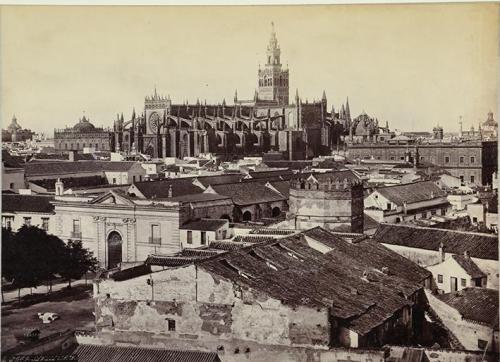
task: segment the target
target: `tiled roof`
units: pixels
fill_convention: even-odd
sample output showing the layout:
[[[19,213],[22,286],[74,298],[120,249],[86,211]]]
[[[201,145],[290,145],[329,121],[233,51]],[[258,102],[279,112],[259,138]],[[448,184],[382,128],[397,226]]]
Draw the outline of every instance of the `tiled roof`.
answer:
[[[247,244],[230,241],[211,241],[209,245],[210,248],[213,249],[229,251],[232,250],[237,250],[243,247]]]
[[[414,248],[438,251],[441,242],[443,243],[444,251],[448,253],[462,255],[467,251],[471,257],[485,259],[498,260],[498,239],[496,235],[484,234],[469,232],[404,225],[386,224],[380,224],[379,227],[373,237],[375,241],[382,243],[404,246]]]
[[[121,281],[130,279],[134,278],[151,273],[151,269],[149,265],[143,264],[141,264],[136,266],[115,272],[110,276],[116,281]]]
[[[95,176],[75,177],[66,177],[60,178],[64,185],[64,189],[70,189],[86,187],[92,187],[99,186],[108,185],[106,178],[102,176],[96,175]],[[32,183],[44,188],[48,190],[54,190],[57,179],[51,179],[35,180],[29,181]]]
[[[254,243],[256,243],[268,241],[275,239],[271,236],[267,236],[249,235],[237,235],[231,240],[235,242]]]
[[[16,156],[12,155],[6,150],[2,150],[2,163],[3,161],[5,167],[16,168],[20,168],[24,167],[25,161],[25,159],[21,156]]]
[[[368,239],[352,244],[320,228],[316,228],[305,232],[266,242],[259,243],[210,258],[196,262],[199,267],[232,281],[257,290],[292,306],[303,305],[311,307],[328,307],[333,316],[340,319],[345,326],[363,335],[382,323],[404,307],[413,303],[404,297],[412,295],[423,288],[422,281],[431,277],[431,273],[387,248]],[[328,252],[316,250],[310,239],[329,248]],[[386,272],[381,271],[385,266]]]
[[[35,162],[38,160],[69,160],[69,154],[60,154],[41,153],[37,154],[34,154],[32,160],[31,158],[30,162]],[[74,155],[74,159],[75,161],[84,160],[95,160],[94,156],[91,154],[75,153]]]
[[[485,288],[469,287],[456,292],[437,295],[439,299],[454,308],[466,319],[478,322],[492,326],[496,326],[498,330],[499,290]]]
[[[440,197],[445,197],[447,194],[443,191],[432,181],[423,181],[414,183],[384,187],[377,188],[376,191],[391,201],[398,205],[402,205],[406,201],[408,204],[432,199]]]
[[[169,201],[186,202],[199,202],[210,201],[223,200],[227,199],[230,203],[231,202],[230,197],[222,195],[215,194],[209,193],[196,193],[198,194],[193,194],[183,195],[165,199],[165,200]]]
[[[215,352],[185,351],[167,350],[163,349],[139,347],[112,346],[96,345],[79,345],[74,352],[78,357],[79,362],[123,361],[132,362],[154,361],[157,362],[218,362],[221,360]]]
[[[54,212],[54,206],[50,202],[54,200],[54,197],[46,196],[31,195],[9,194],[2,193],[2,212],[16,212],[20,213],[24,212],[37,213],[45,213],[50,214]]]
[[[295,161],[279,160],[264,160],[263,163],[268,166],[271,167],[286,167],[292,170],[301,170],[305,168],[305,167],[312,166],[312,161],[304,160]]]
[[[452,255],[452,257],[467,273],[469,275],[473,278],[478,278],[486,276],[472,259],[469,257],[461,255]]]
[[[197,260],[204,257],[185,257],[179,256],[157,255],[149,255],[144,263],[149,266],[150,265],[169,267],[176,267],[185,265],[190,264]]]
[[[135,187],[148,199],[153,198],[168,198],[170,186],[172,187],[172,196],[175,197],[200,193],[204,192],[204,189],[194,184],[192,178],[179,178],[175,179],[170,179],[154,181],[134,182]]]
[[[228,220],[224,219],[201,219],[199,220],[192,221],[179,227],[179,229],[184,230],[190,230],[211,231],[217,231],[228,223]]]
[[[281,229],[277,229],[266,228],[262,229],[255,229],[250,231],[249,233],[251,234],[270,235],[288,235],[292,234],[296,232],[295,230]]]
[[[379,222],[378,222],[367,214],[364,214],[364,230],[373,229],[378,227],[379,226]]]
[[[240,182],[243,177],[245,176],[240,173],[236,173],[238,174],[227,174],[208,176],[204,176],[196,177],[196,178],[200,183],[206,187],[210,185],[218,185],[223,184]]]
[[[77,161],[73,162],[67,161],[56,161],[52,162],[29,162],[25,164],[25,172],[27,177],[71,174],[93,172],[103,172],[107,171],[112,172],[125,172],[138,163],[131,161]]]
[[[271,181],[270,184],[273,187],[280,192],[280,193],[288,198],[289,197],[290,183],[287,179],[286,181]]]
[[[234,204],[241,206],[269,202],[288,200],[286,199],[288,198],[280,194],[265,186],[266,182],[264,181],[257,181],[253,182],[249,182],[218,185],[212,185],[212,187],[218,194],[228,196],[232,198]]]

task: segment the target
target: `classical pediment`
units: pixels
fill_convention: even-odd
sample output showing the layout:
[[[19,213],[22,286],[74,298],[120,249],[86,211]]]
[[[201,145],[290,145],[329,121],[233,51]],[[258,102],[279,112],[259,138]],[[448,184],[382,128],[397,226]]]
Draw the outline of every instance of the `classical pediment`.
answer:
[[[98,197],[90,202],[90,203],[95,204],[105,204],[126,205],[134,205],[134,203],[124,195],[119,194],[115,191],[111,191],[107,193]]]

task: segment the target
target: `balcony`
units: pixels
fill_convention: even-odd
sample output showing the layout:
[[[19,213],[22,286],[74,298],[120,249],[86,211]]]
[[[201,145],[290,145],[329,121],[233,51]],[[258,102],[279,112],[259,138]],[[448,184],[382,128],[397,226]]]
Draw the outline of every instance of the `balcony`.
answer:
[[[79,232],[72,231],[70,234],[70,238],[73,239],[80,239],[82,238],[82,234],[83,233]]]
[[[151,237],[150,235],[149,239],[149,243],[152,244],[161,244],[161,237]]]

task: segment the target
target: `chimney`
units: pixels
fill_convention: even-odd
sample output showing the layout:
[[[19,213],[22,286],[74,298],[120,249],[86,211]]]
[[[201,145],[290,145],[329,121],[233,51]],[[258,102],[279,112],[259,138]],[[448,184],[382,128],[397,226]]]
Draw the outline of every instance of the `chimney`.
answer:
[[[64,193],[64,185],[62,181],[58,178],[55,184],[55,195],[58,196],[62,196]]]
[[[172,185],[169,185],[168,194],[168,198],[172,198]]]
[[[69,156],[69,160],[70,162],[74,162],[75,160],[75,151],[70,151],[68,155]]]
[[[403,211],[406,216],[407,213],[407,203],[405,200],[403,203]]]
[[[468,259],[470,259],[470,255],[467,249],[466,251],[465,249],[464,253],[464,257]]]
[[[439,254],[442,262],[443,261],[445,260],[445,258],[444,245],[441,241],[439,248]]]

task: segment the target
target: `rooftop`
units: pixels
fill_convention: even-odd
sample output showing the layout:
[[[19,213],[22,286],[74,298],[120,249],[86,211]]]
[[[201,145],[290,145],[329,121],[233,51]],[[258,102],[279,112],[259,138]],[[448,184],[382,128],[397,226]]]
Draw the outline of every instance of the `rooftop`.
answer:
[[[440,197],[446,197],[446,192],[442,191],[433,181],[425,181],[413,183],[377,188],[376,191],[389,200],[398,205],[403,205],[404,202],[410,203],[414,203],[422,201],[429,200]]]
[[[184,230],[190,230],[211,231],[216,231],[226,225],[229,221],[225,219],[199,219],[201,220],[192,221],[179,227],[179,229]]]
[[[452,257],[472,278],[476,278],[485,277],[486,275],[477,265],[472,259],[466,256],[455,254],[457,255],[452,255]]]
[[[269,202],[286,200],[287,196],[275,191],[271,188],[266,186],[266,181],[255,181],[253,182],[248,182],[217,185],[212,185],[211,187],[217,194],[231,197],[235,205],[248,205]]]
[[[73,353],[77,355],[79,362],[121,361],[136,362],[148,361],[165,362],[218,362],[221,360],[215,352],[206,352],[181,350],[170,350],[155,348],[136,347],[116,346],[94,345],[88,345],[80,344]]]
[[[445,252],[453,254],[462,255],[467,251],[471,257],[483,259],[498,260],[498,237],[494,235],[471,232],[458,231],[443,229],[394,224],[380,224],[373,238],[377,242],[414,248],[438,251],[442,241]]]
[[[2,213],[8,212],[13,213],[41,213],[52,214],[54,211],[54,207],[51,203],[54,199],[54,197],[48,196],[27,195],[15,194],[10,194],[2,193]]]
[[[394,252],[368,239],[352,244],[340,237],[320,228],[315,228],[302,233],[288,236],[278,240],[271,240],[236,249],[213,257],[195,262],[199,267],[239,284],[258,290],[292,306],[303,305],[314,307],[329,307],[334,316],[343,319],[349,328],[365,334],[395,312],[412,303],[404,297],[411,295],[421,288],[423,280],[430,277],[429,272]],[[381,272],[384,267],[387,272]]]
[[[138,165],[138,163],[131,161],[55,161],[53,162],[29,162],[25,164],[25,169],[26,177],[43,176],[56,175],[75,174],[95,172],[125,172],[131,169],[134,165]]]
[[[469,287],[456,292],[437,295],[440,300],[454,308],[466,319],[489,325],[498,329],[499,294],[498,290],[485,288]]]

